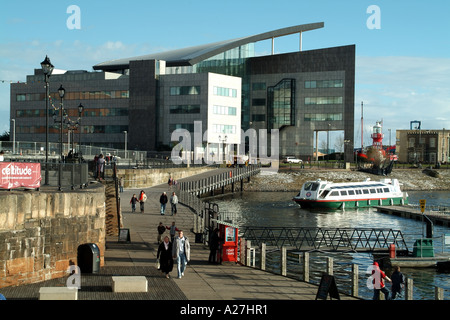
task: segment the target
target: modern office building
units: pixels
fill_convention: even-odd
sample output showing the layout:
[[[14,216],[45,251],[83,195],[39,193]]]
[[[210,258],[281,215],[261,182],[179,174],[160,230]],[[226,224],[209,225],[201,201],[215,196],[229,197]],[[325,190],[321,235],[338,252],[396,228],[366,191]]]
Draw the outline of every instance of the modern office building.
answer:
[[[323,28],[324,23],[314,23],[285,28],[251,36],[177,50],[104,62],[93,66],[95,72],[70,71],[50,77],[50,84],[54,104],[59,103],[57,90],[62,83],[67,93],[63,106],[73,111],[81,103],[86,107],[82,120],[82,143],[115,147],[124,147],[124,131],[127,132],[128,148],[148,151],[165,149],[170,150],[177,142],[172,139],[172,132],[179,128],[194,132],[194,121],[201,121],[203,131],[207,131],[203,139],[203,148],[210,148],[209,152],[232,145],[236,147],[248,142],[242,141],[241,128],[244,132],[251,128],[257,131],[279,129],[279,156],[290,155],[313,159],[315,140],[319,131],[343,131],[345,144],[345,161],[353,161],[355,62],[355,45],[302,51],[302,32]],[[43,77],[41,70],[36,70],[34,75],[27,77],[27,84],[11,84],[11,118],[15,118],[16,130],[16,139],[43,141],[45,128],[44,116],[45,112]],[[299,33],[299,51],[281,54],[274,54],[275,38]],[[255,43],[265,40],[272,41],[272,53],[264,56],[255,56]],[[52,135],[51,141],[57,141],[58,135]]]

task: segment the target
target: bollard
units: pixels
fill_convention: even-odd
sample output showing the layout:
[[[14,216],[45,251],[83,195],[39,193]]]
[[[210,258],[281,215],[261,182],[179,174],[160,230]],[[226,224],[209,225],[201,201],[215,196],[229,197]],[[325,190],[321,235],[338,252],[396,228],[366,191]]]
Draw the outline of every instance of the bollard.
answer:
[[[247,240],[246,243],[246,261],[245,265],[248,266],[250,266],[251,257],[250,253],[251,245],[251,240]]]
[[[287,274],[287,251],[286,247],[283,246],[281,249],[281,274],[282,276],[286,276]]]
[[[413,300],[413,279],[408,278],[406,279],[405,294],[405,300]]]
[[[266,245],[265,243],[261,243],[260,263],[260,269],[264,271],[266,270]]]
[[[442,288],[436,287],[435,285],[435,300],[444,300],[444,289]]]
[[[304,252],[303,255],[303,272],[304,278],[303,276],[303,281],[308,282],[310,281],[309,274],[309,254],[308,252]]]
[[[330,275],[333,275],[333,258],[329,257],[327,257],[327,268],[326,272]]]
[[[357,297],[358,297],[359,292],[358,294],[359,289],[358,284],[359,272],[359,268],[357,264],[352,264],[352,287],[351,292],[352,296]]]

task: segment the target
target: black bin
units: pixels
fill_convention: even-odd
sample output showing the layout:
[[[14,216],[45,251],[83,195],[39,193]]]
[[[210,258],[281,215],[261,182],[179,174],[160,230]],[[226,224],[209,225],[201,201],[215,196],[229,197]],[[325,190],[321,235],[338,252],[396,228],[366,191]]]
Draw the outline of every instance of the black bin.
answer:
[[[100,251],[97,245],[93,243],[88,243],[79,246],[77,252],[77,260],[81,273],[98,273],[100,270]]]

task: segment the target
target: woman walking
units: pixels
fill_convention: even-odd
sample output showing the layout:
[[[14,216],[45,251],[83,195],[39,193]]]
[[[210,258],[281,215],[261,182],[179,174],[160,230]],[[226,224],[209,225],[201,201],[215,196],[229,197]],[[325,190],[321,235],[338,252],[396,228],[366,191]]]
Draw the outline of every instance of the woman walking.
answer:
[[[165,236],[163,242],[159,245],[157,253],[157,259],[159,259],[161,272],[164,273],[166,278],[169,278],[169,273],[172,271],[173,267],[172,248],[172,244],[169,240],[169,236]]]

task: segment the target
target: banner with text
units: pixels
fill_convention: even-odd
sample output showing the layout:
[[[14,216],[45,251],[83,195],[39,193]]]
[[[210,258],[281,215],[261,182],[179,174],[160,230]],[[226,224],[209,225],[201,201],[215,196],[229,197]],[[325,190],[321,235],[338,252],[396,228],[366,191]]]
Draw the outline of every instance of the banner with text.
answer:
[[[0,188],[5,189],[11,189],[24,187],[25,188],[40,188],[41,176],[41,167],[40,163],[29,163],[7,162],[0,162]]]

